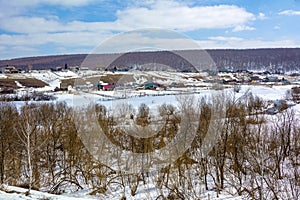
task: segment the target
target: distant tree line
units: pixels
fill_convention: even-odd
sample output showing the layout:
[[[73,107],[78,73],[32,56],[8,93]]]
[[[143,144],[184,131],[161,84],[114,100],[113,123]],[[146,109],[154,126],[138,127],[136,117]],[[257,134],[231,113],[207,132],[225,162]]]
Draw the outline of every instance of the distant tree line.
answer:
[[[179,71],[193,71],[191,64],[196,67],[205,68],[205,67],[210,68],[210,63],[207,59],[203,59],[202,56],[204,56],[203,51],[191,50],[184,51],[178,51],[136,52],[121,54],[94,54],[90,55],[84,54],[45,56],[4,60],[0,61],[0,66],[12,65],[20,68],[27,69],[29,65],[33,69],[48,69],[59,66],[63,67],[66,63],[70,66],[81,66],[82,64],[86,67],[93,69],[99,68],[104,70],[104,69],[116,67],[126,67],[129,69],[146,63],[152,63],[163,64]],[[212,58],[218,68],[225,68],[233,70],[245,69],[252,70],[267,70],[273,72],[282,72],[295,71],[299,70],[300,64],[300,48],[275,48],[273,49],[255,49],[235,50],[231,49],[213,50],[207,50],[208,55]],[[178,53],[189,60],[196,61],[190,63],[181,59],[174,57]],[[143,66],[147,69],[148,68],[155,69],[156,65]]]

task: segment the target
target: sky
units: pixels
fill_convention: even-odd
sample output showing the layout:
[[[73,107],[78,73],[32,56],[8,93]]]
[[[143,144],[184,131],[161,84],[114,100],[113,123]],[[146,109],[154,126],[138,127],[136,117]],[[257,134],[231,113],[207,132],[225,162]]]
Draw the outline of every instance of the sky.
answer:
[[[152,35],[151,32],[135,30],[161,29],[175,32],[182,36],[192,40],[203,49],[238,49],[255,48],[300,47],[300,0],[142,0],[19,0],[0,0],[0,59],[9,59],[21,57],[64,54],[85,53],[90,53],[107,41],[117,44],[120,40],[114,40],[115,36],[131,33],[131,39],[122,39],[123,43],[131,44],[137,42],[145,46],[163,42],[164,44],[179,43],[176,37],[171,34]],[[103,53],[107,49],[102,49]]]

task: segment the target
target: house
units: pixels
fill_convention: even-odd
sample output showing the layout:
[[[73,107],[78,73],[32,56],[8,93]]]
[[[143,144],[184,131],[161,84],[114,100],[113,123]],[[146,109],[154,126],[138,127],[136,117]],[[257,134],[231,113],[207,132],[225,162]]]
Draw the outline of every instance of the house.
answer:
[[[207,71],[205,72],[207,72],[209,76],[216,76],[218,74],[218,70],[214,69],[207,69]]]
[[[292,97],[293,101],[297,103],[300,103],[300,87],[293,87],[292,89],[291,87]]]
[[[58,71],[62,71],[64,69],[61,67],[57,67],[55,68],[51,68],[49,69],[53,72]]]
[[[281,81],[282,83],[283,84],[290,84],[290,81],[284,78],[283,77]]]
[[[80,67],[78,66],[69,66],[69,70],[75,72],[79,71]]]
[[[7,66],[6,68],[5,66],[4,73],[19,73],[23,70],[17,68],[13,66]]]
[[[177,82],[173,82],[168,86],[173,87],[179,86],[178,85],[178,83]]]
[[[155,89],[161,87],[161,85],[157,83],[153,82],[150,82],[144,85],[144,89]]]
[[[96,86],[98,90],[109,91],[113,90],[114,86],[114,84],[105,83],[101,81],[98,82],[100,83],[96,83],[95,86]]]
[[[79,69],[79,70],[84,71],[86,71],[90,69],[87,67],[82,67],[82,65]]]
[[[125,66],[117,66],[119,67],[114,67],[114,71],[124,72],[129,71],[129,68]]]
[[[61,83],[60,84],[60,89],[66,91],[68,90],[68,83],[64,82],[63,82]]]
[[[269,77],[269,82],[278,82],[279,78],[276,76],[269,76],[268,79]]]
[[[261,80],[264,82],[278,82],[279,80],[280,79],[276,76],[268,76],[264,78]]]
[[[220,68],[218,71],[218,72],[223,73],[230,73],[231,71],[226,68]]]
[[[249,80],[249,82],[253,83],[257,82],[255,83],[260,82],[263,80],[258,76],[251,76]]]
[[[108,85],[104,85],[103,88],[104,91],[107,91],[112,90],[112,87],[109,83]]]

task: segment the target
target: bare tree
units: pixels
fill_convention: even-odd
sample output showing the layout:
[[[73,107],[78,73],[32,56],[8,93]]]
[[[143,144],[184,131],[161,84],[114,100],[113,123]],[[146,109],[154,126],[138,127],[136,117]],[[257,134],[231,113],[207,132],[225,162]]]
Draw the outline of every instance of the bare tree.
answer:
[[[36,122],[36,108],[37,108],[35,104],[25,104],[21,109],[20,117],[18,121],[17,133],[19,137],[20,145],[22,145],[24,149],[26,161],[25,162],[26,175],[28,178],[28,189],[27,194],[30,194],[32,188],[34,183],[34,179],[33,164],[35,156],[37,144],[37,133],[38,125]]]
[[[14,144],[17,138],[16,137],[15,130],[14,126],[18,119],[18,113],[17,109],[13,104],[7,103],[0,103],[0,183],[3,184],[6,180],[7,178],[12,179],[7,181],[12,181],[11,183],[15,182],[16,176],[18,173],[16,169],[14,168],[18,168],[18,165],[16,161],[16,154],[15,152],[16,148]]]

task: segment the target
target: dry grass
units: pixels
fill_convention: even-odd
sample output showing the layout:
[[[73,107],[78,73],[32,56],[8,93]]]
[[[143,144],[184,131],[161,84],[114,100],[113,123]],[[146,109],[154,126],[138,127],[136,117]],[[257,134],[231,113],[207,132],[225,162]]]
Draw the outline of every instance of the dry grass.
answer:
[[[0,79],[0,87],[14,88],[14,89],[18,88],[16,81],[17,81],[22,85],[26,87],[31,87],[36,88],[48,86],[48,84],[40,80],[33,78],[14,78],[10,79]]]
[[[62,80],[62,83],[67,83],[67,84],[72,86],[77,85],[84,85],[88,82],[94,84],[99,82],[100,81],[111,84],[119,82],[133,82],[135,81],[132,75],[126,74],[125,75],[121,74],[105,74],[107,75],[100,76],[96,76],[81,78],[74,78],[66,79]]]
[[[75,78],[71,78],[69,79],[63,79],[62,78],[61,83],[67,83],[67,85],[75,86],[74,85],[74,84],[77,79]]]

